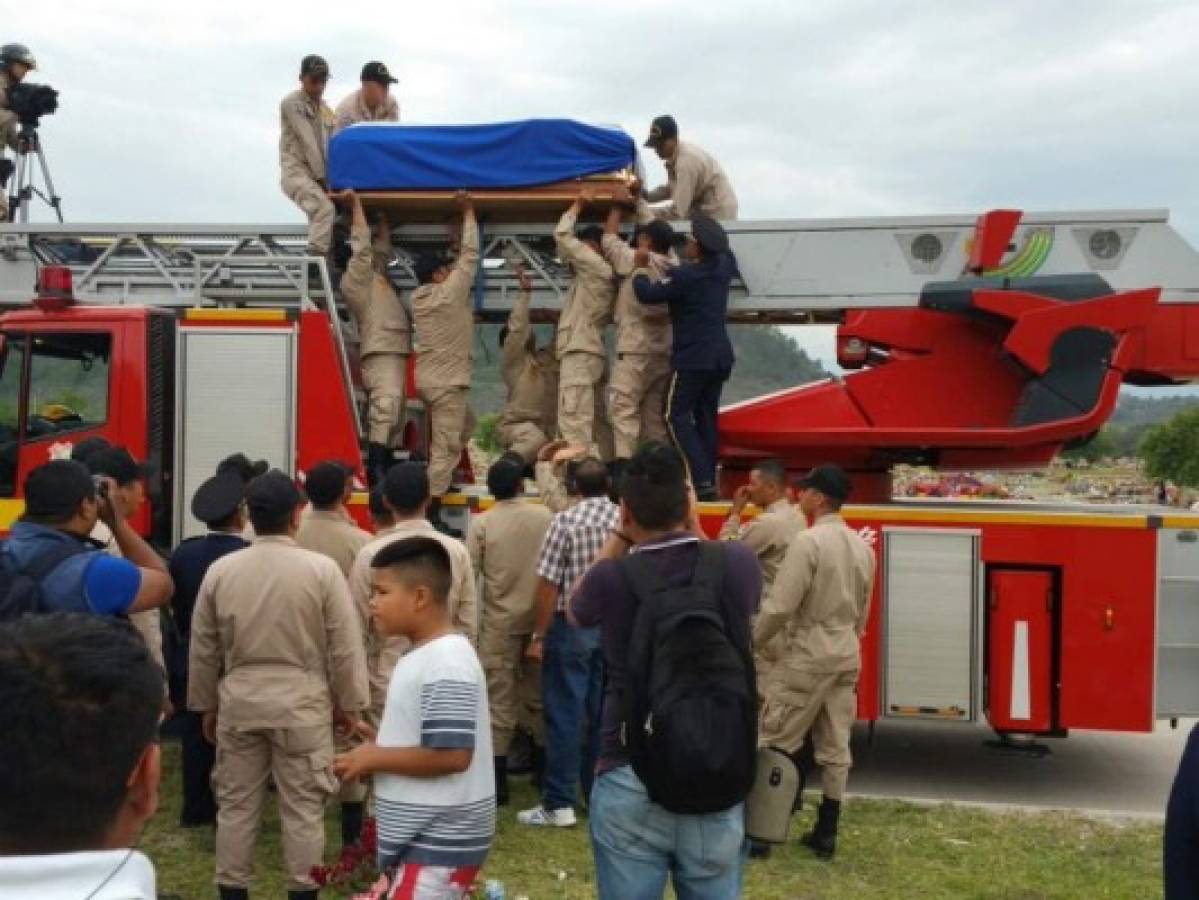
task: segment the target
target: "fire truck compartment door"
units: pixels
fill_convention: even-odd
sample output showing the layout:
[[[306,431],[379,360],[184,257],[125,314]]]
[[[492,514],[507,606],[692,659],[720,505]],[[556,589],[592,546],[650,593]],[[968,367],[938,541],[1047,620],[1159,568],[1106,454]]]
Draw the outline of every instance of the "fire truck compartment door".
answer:
[[[993,728],[1000,731],[1048,732],[1052,724],[1052,673],[1054,586],[1051,572],[1035,570],[998,570],[990,573],[988,620],[989,671],[988,688],[988,718]]]
[[[977,715],[979,594],[979,532],[971,530],[945,529],[884,528],[883,643],[883,714],[888,717],[921,718],[955,721],[973,721]]]
[[[1158,564],[1157,658],[1155,702],[1156,717],[1199,716],[1199,531],[1192,529],[1162,528],[1158,533]]]
[[[220,460],[241,451],[253,460],[261,459],[289,474],[294,474],[296,405],[296,336],[294,328],[250,328],[184,327],[179,329],[177,399],[176,470],[176,535],[178,540],[206,532],[206,527],[191,515],[190,501],[199,484],[213,475]]]

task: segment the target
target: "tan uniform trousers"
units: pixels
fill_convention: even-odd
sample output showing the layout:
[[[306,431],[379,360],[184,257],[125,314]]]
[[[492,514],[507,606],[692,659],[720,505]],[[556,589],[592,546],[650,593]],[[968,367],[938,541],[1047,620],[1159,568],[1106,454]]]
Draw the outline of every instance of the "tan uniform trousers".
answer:
[[[399,353],[369,353],[360,360],[361,379],[368,396],[368,442],[391,447],[402,433],[406,401],[406,380],[407,356]]]
[[[439,498],[445,494],[450,486],[463,449],[474,428],[474,417],[468,402],[468,387],[441,387],[421,390],[431,422],[431,439],[429,453],[428,475],[431,497]]]
[[[276,785],[288,890],[303,890],[317,887],[310,875],[312,867],[322,862],[325,844],[323,815],[327,801],[338,792],[338,781],[331,770],[334,748],[331,724],[301,727],[245,729],[218,725],[218,740],[212,782],[218,807],[216,837],[216,883],[231,887],[250,887],[253,871],[253,855],[267,798],[268,778]]]
[[[762,708],[759,746],[777,748],[789,754],[797,754],[810,731],[814,747],[816,762],[821,768],[823,794],[828,799],[841,800],[844,794],[851,765],[850,736],[857,709],[856,686],[859,672],[814,675],[811,692],[802,704],[795,704],[797,696],[790,684],[786,698],[782,700],[768,686],[765,703]]]
[[[333,228],[336,217],[336,210],[323,188],[314,179],[301,175],[289,177],[282,181],[284,193],[307,215],[309,225],[307,251],[310,256],[327,256],[330,248]]]
[[[480,638],[479,656],[486,678],[491,721],[493,754],[497,756],[507,756],[517,724],[525,724],[539,742],[541,729],[534,731],[528,715],[522,715],[523,702],[531,690],[526,683],[533,682],[540,693],[540,666],[524,659],[524,655],[529,639],[529,635],[511,635],[502,630],[488,633],[485,625]]]
[[[609,389],[609,410],[614,440],[614,450],[616,458],[627,459],[634,454],[640,441],[668,441],[668,433],[665,417],[666,396],[670,382],[671,370],[669,357],[656,354],[634,353],[619,353],[612,371]]]
[[[498,435],[500,446],[506,451],[520,454],[527,465],[533,464],[536,460],[538,452],[551,439],[534,423],[528,421],[498,426]]]
[[[605,397],[605,358],[587,352],[571,352],[564,355],[561,361],[559,383],[558,434],[564,440],[586,446],[589,454],[605,460],[613,457],[613,435],[606,408]]]

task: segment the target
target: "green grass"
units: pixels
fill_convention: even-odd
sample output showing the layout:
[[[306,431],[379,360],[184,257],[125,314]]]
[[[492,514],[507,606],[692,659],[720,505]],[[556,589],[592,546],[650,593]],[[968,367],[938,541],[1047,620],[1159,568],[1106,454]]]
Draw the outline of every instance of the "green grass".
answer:
[[[859,800],[846,804],[836,862],[823,865],[793,843],[777,850],[769,861],[748,865],[744,898],[820,898],[985,898],[989,900],[1049,900],[1053,898],[1160,898],[1160,826],[1106,823],[1066,814],[995,813],[951,806],[923,807],[897,802]],[[483,877],[502,880],[510,899],[523,895],[532,900],[571,900],[594,897],[595,890],[585,824],[574,830],[531,830],[514,824],[515,811],[536,802],[526,778],[515,778],[513,804],[501,811],[499,835]],[[178,746],[165,744],[162,807],[143,839],[143,848],[157,866],[160,891],[190,899],[216,896],[212,884],[213,840],[211,829],[178,829],[179,802]],[[272,803],[256,852],[255,897],[285,897],[277,818]],[[332,812],[327,821],[329,856],[337,851],[337,820]],[[796,831],[808,824],[813,813],[810,805],[796,820]]]

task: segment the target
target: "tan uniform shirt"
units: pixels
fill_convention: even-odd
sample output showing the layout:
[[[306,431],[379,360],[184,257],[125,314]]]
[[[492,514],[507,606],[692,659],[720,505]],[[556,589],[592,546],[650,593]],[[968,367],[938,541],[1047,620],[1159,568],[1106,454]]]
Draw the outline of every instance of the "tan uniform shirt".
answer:
[[[319,510],[312,508],[305,517],[295,539],[301,548],[322,554],[333,560],[347,579],[360,550],[373,539],[372,535],[358,527],[340,512]]]
[[[799,533],[792,542],[759,613],[754,630],[755,647],[764,647],[779,630],[786,628],[786,645],[778,666],[785,670],[805,674],[830,674],[860,670],[860,638],[866,627],[876,562],[874,553],[858,534],[847,526],[841,515],[831,514],[820,517],[811,528]]]
[[[653,208],[653,213],[659,218],[672,221],[685,220],[700,212],[718,220],[735,220],[738,212],[738,202],[732,187],[721,166],[710,154],[693,144],[679,141],[674,158],[665,162],[669,182],[647,193],[646,198],[649,202],[671,201],[665,205]]]
[[[522,291],[517,297],[507,321],[508,332],[501,353],[501,373],[508,390],[508,399],[500,421],[501,426],[523,422],[534,422],[545,435],[552,435],[556,423],[558,399],[558,363],[552,348],[536,348],[530,352],[528,344],[532,331],[529,312],[531,293]]]
[[[759,560],[763,576],[763,596],[767,595],[778,571],[795,536],[807,527],[806,519],[797,508],[785,499],[779,499],[750,522],[742,524],[739,517],[730,516],[724,523],[719,533],[719,540],[739,540],[754,551]]]
[[[464,222],[460,253],[447,278],[439,284],[431,283],[419,286],[410,296],[417,351],[417,384],[421,389],[439,387],[469,387],[471,379],[472,349],[474,333],[474,317],[472,303],[472,287],[476,276],[479,256],[478,233],[475,217],[471,213]]]
[[[569,209],[560,219],[554,234],[559,257],[572,268],[574,276],[559,318],[556,341],[556,352],[559,359],[567,352],[585,352],[600,356],[606,356],[603,338],[603,329],[611,319],[616,287],[612,268],[604,258],[577,239],[575,233],[576,215]]]
[[[188,705],[194,712],[218,709],[221,727],[250,728],[285,728],[329,724],[335,707],[352,714],[368,707],[368,687],[363,641],[343,574],[326,556],[299,548],[290,537],[260,535],[249,548],[221,558],[211,565],[201,586],[192,620]]]
[[[672,342],[670,317],[665,304],[643,304],[637,300],[633,289],[634,249],[617,235],[605,234],[602,245],[605,257],[621,280],[615,303],[616,352],[670,356]],[[651,252],[648,268],[653,281],[661,281],[673,264],[669,257]]]
[[[301,90],[296,90],[286,96],[280,103],[281,127],[279,149],[282,179],[285,183],[300,177],[322,182],[326,179],[328,139],[333,125],[333,113],[323,101],[313,101]]]
[[[363,100],[360,88],[347,96],[336,106],[335,115],[334,134],[355,123],[385,121],[398,122],[400,117],[398,102],[389,93],[381,107],[373,108],[367,106]]]
[[[509,635],[528,635],[534,630],[535,616],[536,563],[543,539],[554,514],[545,506],[515,498],[497,502],[493,508],[472,520],[467,536],[466,544],[474,570],[482,576],[483,618],[486,630],[500,630]]]
[[[456,629],[476,644],[478,632],[478,608],[475,578],[469,554],[462,542],[439,532],[424,518],[401,521],[391,528],[378,534],[359,553],[349,575],[350,594],[366,637],[367,665],[370,672],[372,701],[376,707],[385,695],[388,682],[398,660],[411,644],[406,638],[381,636],[374,628],[369,609],[371,590],[371,562],[380,550],[394,542],[409,537],[428,537],[438,540],[449,553],[452,570],[452,580],[448,600],[452,621]]]
[[[355,320],[359,335],[360,345],[359,355],[363,357],[375,353],[390,353],[409,354],[412,348],[411,329],[408,316],[399,296],[386,276],[376,271],[372,260],[376,252],[368,226],[362,225],[351,229],[351,257],[340,285],[340,290]]]
[[[19,129],[19,124],[16,114],[8,108],[7,92],[11,85],[9,77],[5,73],[0,73],[0,156],[5,145],[11,149],[16,149]]]

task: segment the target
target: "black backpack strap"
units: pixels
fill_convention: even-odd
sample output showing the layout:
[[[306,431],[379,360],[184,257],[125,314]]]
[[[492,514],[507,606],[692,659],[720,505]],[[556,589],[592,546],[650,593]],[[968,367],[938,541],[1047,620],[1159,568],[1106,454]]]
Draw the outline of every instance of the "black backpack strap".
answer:
[[[49,550],[35,558],[32,562],[22,567],[17,567],[20,572],[39,583],[63,562],[72,557],[87,552],[89,548],[79,541],[73,539],[69,541],[62,541]]]

